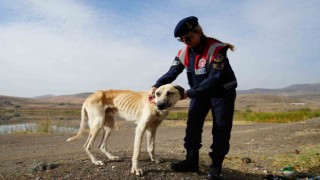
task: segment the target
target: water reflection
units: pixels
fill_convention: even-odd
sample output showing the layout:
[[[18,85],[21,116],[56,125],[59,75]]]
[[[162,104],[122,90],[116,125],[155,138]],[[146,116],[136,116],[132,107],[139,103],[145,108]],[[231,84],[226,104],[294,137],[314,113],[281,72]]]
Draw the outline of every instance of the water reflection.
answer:
[[[36,124],[32,123],[26,123],[22,124],[6,125],[0,125],[0,135],[15,133],[24,132],[37,132],[38,127]],[[75,132],[78,130],[75,128],[69,127],[57,126],[53,125],[55,126],[51,126],[50,132],[58,133],[71,132]]]

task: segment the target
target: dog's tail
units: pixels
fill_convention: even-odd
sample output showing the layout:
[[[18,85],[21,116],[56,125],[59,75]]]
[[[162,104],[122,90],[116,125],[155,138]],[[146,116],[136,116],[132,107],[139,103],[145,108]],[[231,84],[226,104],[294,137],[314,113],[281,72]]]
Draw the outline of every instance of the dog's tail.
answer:
[[[85,104],[83,104],[81,111],[81,120],[80,127],[76,136],[70,138],[66,140],[68,142],[78,140],[81,136],[81,135],[85,128],[85,123],[86,123],[85,121],[88,116],[87,117],[87,112],[85,108]]]

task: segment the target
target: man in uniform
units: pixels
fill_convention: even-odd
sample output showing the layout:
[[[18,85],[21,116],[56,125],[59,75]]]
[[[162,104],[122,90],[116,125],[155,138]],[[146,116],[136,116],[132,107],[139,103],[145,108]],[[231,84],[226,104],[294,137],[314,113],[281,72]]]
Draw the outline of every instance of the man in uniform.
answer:
[[[213,121],[212,133],[213,137],[211,148],[213,150],[208,154],[212,160],[208,174],[208,179],[220,179],[223,160],[228,152],[230,147],[229,143],[232,126],[233,117],[236,94],[237,81],[228,59],[227,54],[228,49],[234,50],[232,44],[224,43],[216,39],[205,36],[199,23],[197,17],[191,16],[181,20],[177,25],[174,31],[174,36],[180,41],[187,45],[179,51],[172,64],[168,72],[158,79],[149,92],[151,97],[154,94],[155,90],[162,85],[173,82],[182,71],[186,69],[188,81],[190,89],[185,92],[185,98],[190,97],[190,101],[184,146],[187,152],[186,159],[181,161],[177,162],[171,164],[171,169],[180,172],[197,172],[199,169],[199,150],[202,146],[201,141],[202,132],[204,121],[209,111],[211,110]]]

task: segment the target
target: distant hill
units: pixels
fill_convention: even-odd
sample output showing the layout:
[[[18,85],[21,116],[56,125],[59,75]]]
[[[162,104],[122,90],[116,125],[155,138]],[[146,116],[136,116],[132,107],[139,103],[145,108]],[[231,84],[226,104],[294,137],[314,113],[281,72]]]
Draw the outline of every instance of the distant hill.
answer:
[[[34,99],[36,99],[43,102],[43,101],[47,102],[60,103],[80,104],[82,104],[85,99],[91,94],[93,93],[89,92],[86,92],[84,93],[80,93],[72,95],[68,95],[52,96],[42,96],[34,97]]]
[[[276,89],[258,88],[251,89],[245,90],[237,90],[237,94],[239,95],[244,94],[270,94],[275,95],[290,96],[294,96],[308,94],[320,94],[320,83],[315,83],[317,84],[297,84],[293,85],[283,88]],[[49,94],[35,97],[33,97],[33,99],[46,100],[54,100],[63,99],[63,98],[71,100],[73,98],[78,99],[82,99],[82,100],[88,97],[93,92],[83,92],[85,93],[81,93],[70,95],[61,95],[57,96]]]
[[[298,84],[279,89],[268,89],[258,88],[246,90],[238,90],[237,95],[236,106],[238,110],[249,109],[255,111],[270,111],[287,110],[301,108],[320,109],[320,83],[315,84]]]
[[[45,95],[33,97],[33,99],[35,99],[48,98],[54,97],[56,96],[51,94],[47,94]]]
[[[16,97],[8,96],[4,96],[0,95],[0,107],[11,107],[16,106],[23,105],[27,104],[32,103],[32,99],[26,98]]]
[[[313,109],[320,108],[320,83],[315,84],[298,84],[289,86],[284,88],[276,89],[268,89],[258,88],[246,90],[237,90],[237,95],[236,104],[237,110],[244,110],[248,109],[256,111],[272,111],[279,110],[285,108],[289,109],[302,107],[303,108],[311,108]],[[61,95],[57,96],[49,94],[32,98],[26,98],[6,96],[0,96],[0,109],[21,108],[80,108],[85,99],[93,92],[86,92],[70,95]],[[179,101],[176,105],[176,110],[186,110],[189,105],[189,99],[185,99],[187,100]],[[299,107],[295,106],[299,105]]]
[[[90,92],[83,92],[85,93],[80,93],[72,95],[60,95],[58,96],[50,94],[40,96],[32,97],[32,99],[43,99],[54,98],[52,99],[59,97],[72,97],[81,98],[85,98],[89,96],[89,95],[93,93]]]
[[[289,86],[284,88],[278,89],[268,89],[258,88],[246,90],[238,90],[237,93],[240,94],[270,94],[288,96],[293,96],[307,94],[320,94],[320,83],[316,83],[318,84],[298,84]]]

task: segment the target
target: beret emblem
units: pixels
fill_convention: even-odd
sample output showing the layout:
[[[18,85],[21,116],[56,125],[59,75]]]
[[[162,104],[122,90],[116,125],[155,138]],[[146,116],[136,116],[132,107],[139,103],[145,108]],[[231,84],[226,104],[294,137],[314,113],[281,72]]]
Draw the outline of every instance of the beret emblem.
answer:
[[[188,29],[192,29],[194,27],[192,25],[187,22],[186,23],[186,24],[188,28]]]

